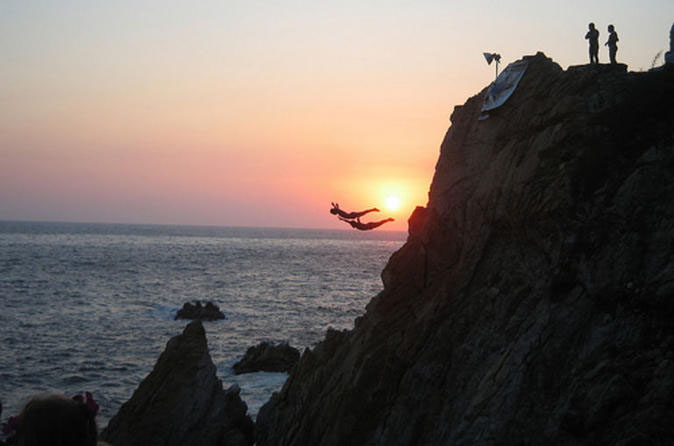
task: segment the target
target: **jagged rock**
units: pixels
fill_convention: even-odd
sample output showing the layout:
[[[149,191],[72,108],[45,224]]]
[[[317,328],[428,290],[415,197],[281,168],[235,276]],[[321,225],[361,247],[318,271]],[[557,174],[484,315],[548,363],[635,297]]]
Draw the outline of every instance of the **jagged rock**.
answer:
[[[253,444],[253,422],[246,414],[248,406],[239,398],[239,389],[236,385],[224,391],[221,382],[216,376],[216,370],[208,351],[204,328],[200,321],[193,321],[187,325],[182,334],[171,339],[149,375],[142,381],[129,401],[123,404],[118,412],[110,421],[107,428],[101,433],[101,438],[115,446],[153,445],[198,446],[248,446]]]
[[[211,302],[206,302],[204,306],[200,301],[196,301],[194,304],[190,303],[185,303],[181,309],[176,313],[175,319],[203,320],[208,321],[223,319],[225,319],[225,316],[216,305]]]
[[[436,168],[426,208],[414,211],[407,243],[391,257],[382,274],[385,289],[372,299],[353,330],[329,335],[313,349],[305,351],[281,390],[259,412],[255,431],[258,446],[417,445],[505,445],[518,444],[593,445],[674,444],[674,324],[674,112],[674,71],[627,73],[615,69],[564,70],[542,54],[530,57],[528,70],[507,103],[479,122],[484,91],[454,110]]]
[[[300,355],[299,351],[295,348],[291,347],[288,343],[283,343],[276,345],[271,344],[267,342],[263,342],[255,346],[249,348],[242,359],[233,366],[234,374],[241,374],[259,371],[276,372],[289,372],[299,359]]]

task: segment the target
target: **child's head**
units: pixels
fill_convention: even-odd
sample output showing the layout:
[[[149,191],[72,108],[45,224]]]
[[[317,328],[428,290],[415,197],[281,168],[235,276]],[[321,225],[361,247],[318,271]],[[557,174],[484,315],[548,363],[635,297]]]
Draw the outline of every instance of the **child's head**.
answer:
[[[18,418],[18,425],[16,431],[17,444],[23,446],[95,446],[97,442],[97,428],[95,420],[97,406],[92,399],[85,402],[83,398],[73,399],[60,395],[50,394],[35,397],[27,403]]]
[[[614,27],[611,23],[609,26],[608,24],[608,32],[612,32],[614,31]]]
[[[590,30],[594,30],[595,29],[595,25],[592,21],[591,23],[589,23],[588,27]]]

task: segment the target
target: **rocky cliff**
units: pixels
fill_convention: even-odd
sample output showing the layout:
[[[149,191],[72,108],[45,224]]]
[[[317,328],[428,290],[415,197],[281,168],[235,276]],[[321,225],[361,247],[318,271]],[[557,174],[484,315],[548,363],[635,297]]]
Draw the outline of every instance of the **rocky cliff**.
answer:
[[[199,320],[188,324],[182,333],[169,341],[164,352],[160,356],[152,371],[140,384],[129,401],[123,404],[101,435],[104,440],[115,446],[153,445],[176,446],[249,446],[253,444],[253,422],[247,415],[247,405],[240,399],[238,387],[223,390],[221,381],[216,377],[216,369],[209,354],[204,328]]]
[[[258,445],[589,445],[662,445],[674,442],[674,117],[674,72],[628,73],[620,67],[580,67],[566,71],[540,53],[528,58],[528,70],[510,100],[484,121],[478,121],[485,91],[455,109],[442,146],[426,207],[417,209],[410,218],[408,241],[389,261],[382,275],[384,290],[374,297],[351,331],[329,331],[323,342],[305,352],[283,388],[260,410],[256,430]]]

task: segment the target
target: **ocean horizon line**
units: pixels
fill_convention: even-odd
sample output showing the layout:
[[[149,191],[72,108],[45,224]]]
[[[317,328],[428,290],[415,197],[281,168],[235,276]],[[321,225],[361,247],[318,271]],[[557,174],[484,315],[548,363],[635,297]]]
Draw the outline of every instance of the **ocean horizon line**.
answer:
[[[116,232],[121,230],[125,233],[134,230],[152,230],[165,231],[169,235],[204,235],[209,236],[226,235],[218,233],[225,231],[257,232],[259,236],[264,236],[267,232],[285,233],[289,236],[302,234],[309,235],[316,235],[329,233],[356,239],[382,239],[403,240],[407,235],[407,231],[401,231],[382,229],[374,231],[356,231],[352,229],[334,228],[287,227],[279,226],[256,226],[204,224],[156,223],[105,222],[97,221],[70,221],[48,220],[6,220],[0,219],[0,232],[8,233],[8,229],[17,230],[20,226],[23,230],[29,228],[36,229],[41,228],[46,230],[48,226],[52,229],[56,226],[77,228],[81,230],[103,228]],[[191,230],[199,233],[197,234],[186,233]],[[102,231],[94,231],[98,234]],[[181,234],[173,233],[177,231]]]

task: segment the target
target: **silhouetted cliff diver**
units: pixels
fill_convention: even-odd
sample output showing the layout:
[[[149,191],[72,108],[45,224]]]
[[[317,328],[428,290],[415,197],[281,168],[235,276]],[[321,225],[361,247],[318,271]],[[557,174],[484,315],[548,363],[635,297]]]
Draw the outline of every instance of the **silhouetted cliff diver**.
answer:
[[[349,224],[354,228],[362,231],[374,229],[388,222],[394,221],[394,218],[388,218],[380,221],[374,222],[362,223],[358,218],[354,221],[355,220],[350,220],[343,218],[340,215],[339,219]]]
[[[358,212],[346,212],[340,209],[338,203],[331,203],[332,207],[330,210],[331,214],[348,219],[356,219],[361,217],[371,212],[379,212],[379,209],[373,208]]]

